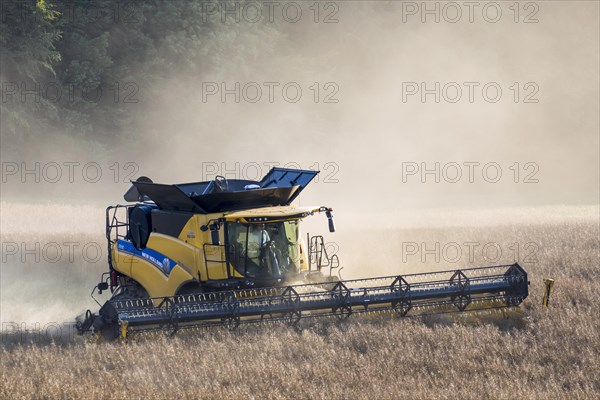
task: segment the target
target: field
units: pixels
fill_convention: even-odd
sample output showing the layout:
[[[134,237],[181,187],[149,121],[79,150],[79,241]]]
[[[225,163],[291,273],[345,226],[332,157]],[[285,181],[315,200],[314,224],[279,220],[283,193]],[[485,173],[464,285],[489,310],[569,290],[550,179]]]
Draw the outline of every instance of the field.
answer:
[[[409,240],[419,243],[493,243],[504,250],[501,262],[520,261],[530,274],[530,296],[518,312],[436,317],[399,319],[389,316],[352,318],[345,322],[329,320],[301,324],[297,329],[278,325],[232,333],[223,330],[203,331],[174,336],[139,337],[128,343],[99,343],[65,334],[55,338],[8,330],[11,321],[25,322],[29,327],[35,322],[63,321],[88,306],[89,290],[105,266],[104,262],[90,263],[77,255],[74,261],[47,266],[42,262],[3,262],[2,271],[2,346],[0,350],[0,399],[42,398],[197,398],[218,399],[239,398],[360,399],[549,398],[600,398],[600,319],[598,315],[600,270],[598,208],[581,214],[566,212],[558,218],[497,223],[486,221],[461,227],[417,227],[365,234],[365,251],[356,250],[360,240],[354,235],[339,233],[340,258],[351,261],[343,273],[352,276],[393,273],[402,270],[441,269],[490,264],[479,251],[457,263],[429,258],[424,262],[417,256],[402,260],[400,247]],[[2,229],[2,242],[80,240],[102,242],[89,228],[77,234],[54,224],[52,229],[41,229],[34,239],[25,232],[11,227],[9,219]],[[556,284],[549,309],[542,308],[543,278],[555,278]],[[521,252],[508,251],[516,245]]]

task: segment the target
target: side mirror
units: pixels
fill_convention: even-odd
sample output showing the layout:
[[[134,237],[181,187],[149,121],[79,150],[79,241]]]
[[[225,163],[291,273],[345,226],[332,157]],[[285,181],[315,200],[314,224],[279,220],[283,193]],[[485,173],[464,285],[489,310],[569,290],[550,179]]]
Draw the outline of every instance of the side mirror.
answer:
[[[331,210],[329,210],[325,212],[328,219],[329,231],[330,232],[335,232],[335,224],[333,219],[333,215]]]
[[[211,224],[210,227],[212,244],[214,245],[218,245],[220,244],[219,239],[219,234],[218,225],[216,224]]]

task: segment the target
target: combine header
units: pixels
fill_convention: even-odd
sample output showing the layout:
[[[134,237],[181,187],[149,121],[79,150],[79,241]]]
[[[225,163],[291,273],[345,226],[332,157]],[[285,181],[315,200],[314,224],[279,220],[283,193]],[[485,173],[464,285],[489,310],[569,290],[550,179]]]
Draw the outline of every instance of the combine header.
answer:
[[[77,327],[81,334],[92,330],[110,340],[133,332],[182,329],[209,326],[226,326],[233,330],[242,324],[270,321],[280,321],[294,324],[302,319],[329,316],[346,318],[352,314],[375,312],[392,312],[402,317],[416,315],[501,308],[518,306],[528,295],[527,273],[518,264],[437,272],[340,281],[333,273],[339,266],[337,255],[328,256],[322,236],[307,236],[305,242],[300,230],[300,221],[316,213],[326,213],[330,233],[335,231],[332,209],[327,207],[298,207],[290,204],[316,175],[318,171],[274,168],[260,181],[230,180],[217,176],[213,181],[172,185],[156,184],[144,177],[137,179],[125,195],[125,200],[136,204],[108,207],[106,222],[109,270],[92,292],[110,290],[113,296],[100,309],[97,315],[88,310],[85,315],[78,318]]]

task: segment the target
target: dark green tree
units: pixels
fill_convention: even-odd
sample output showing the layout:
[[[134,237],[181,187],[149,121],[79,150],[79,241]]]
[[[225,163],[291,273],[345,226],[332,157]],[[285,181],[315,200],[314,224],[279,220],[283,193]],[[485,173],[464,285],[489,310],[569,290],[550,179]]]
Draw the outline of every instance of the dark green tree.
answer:
[[[3,138],[15,135],[23,130],[38,129],[37,121],[44,120],[56,121],[58,117],[58,108],[56,102],[43,95],[45,90],[55,89],[45,84],[56,79],[56,66],[61,60],[61,55],[56,46],[61,37],[61,32],[57,25],[60,14],[51,3],[43,0],[34,1],[12,2],[2,0],[0,5],[2,13],[0,23],[0,76],[2,95],[0,106],[0,127]]]

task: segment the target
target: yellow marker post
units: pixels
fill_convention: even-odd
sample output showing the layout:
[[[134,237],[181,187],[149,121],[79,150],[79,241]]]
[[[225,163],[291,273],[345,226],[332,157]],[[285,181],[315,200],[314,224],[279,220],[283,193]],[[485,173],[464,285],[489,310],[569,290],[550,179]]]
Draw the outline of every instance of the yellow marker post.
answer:
[[[124,341],[126,341],[127,337],[128,323],[128,321],[120,321],[121,333],[121,339]]]
[[[543,299],[543,306],[548,307],[549,301],[553,290],[554,280],[552,279],[544,279],[545,289],[545,291]]]

